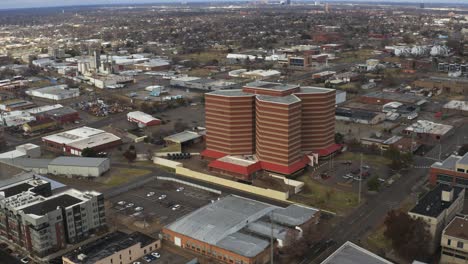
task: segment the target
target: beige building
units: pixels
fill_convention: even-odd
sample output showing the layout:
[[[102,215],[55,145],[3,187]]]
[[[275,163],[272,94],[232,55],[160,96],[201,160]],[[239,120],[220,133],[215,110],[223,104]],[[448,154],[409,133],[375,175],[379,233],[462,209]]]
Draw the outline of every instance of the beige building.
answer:
[[[442,250],[440,264],[464,264],[468,263],[468,218],[457,217],[452,220],[452,222],[444,229],[441,240],[441,244]]]
[[[161,245],[160,241],[144,234],[137,232],[130,234],[128,234],[118,231],[106,235],[94,241],[83,246],[78,250],[76,250],[62,257],[63,264],[131,264],[142,257],[160,249]]]
[[[410,210],[408,214],[415,219],[420,219],[427,223],[433,240],[429,246],[429,249],[433,254],[439,246],[443,229],[456,215],[458,213],[462,211],[463,207],[465,193],[465,189],[456,187],[451,187],[447,185],[440,184],[421,198],[413,209]]]

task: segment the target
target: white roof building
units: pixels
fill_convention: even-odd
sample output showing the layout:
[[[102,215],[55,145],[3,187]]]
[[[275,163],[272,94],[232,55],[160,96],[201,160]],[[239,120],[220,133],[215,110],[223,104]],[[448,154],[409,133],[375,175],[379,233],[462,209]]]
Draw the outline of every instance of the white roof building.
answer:
[[[79,128],[43,137],[42,140],[47,148],[53,151],[75,155],[80,156],[83,149],[88,148],[99,150],[108,147],[121,144],[121,139],[113,134],[98,129],[87,127]]]
[[[26,91],[27,94],[31,96],[47,99],[56,101],[74,98],[79,96],[80,94],[79,89],[77,88],[68,88],[68,85],[58,85],[54,86],[50,86],[37,89],[33,89]]]
[[[137,123],[141,126],[148,126],[157,125],[161,123],[161,120],[157,119],[150,115],[140,111],[135,111],[133,112],[129,112],[127,115],[127,119],[129,122],[133,122]]]
[[[37,119],[35,117],[30,115],[30,113],[23,111],[12,111],[10,112],[4,112],[0,114],[0,116],[1,126],[10,127],[19,126],[29,122]]]

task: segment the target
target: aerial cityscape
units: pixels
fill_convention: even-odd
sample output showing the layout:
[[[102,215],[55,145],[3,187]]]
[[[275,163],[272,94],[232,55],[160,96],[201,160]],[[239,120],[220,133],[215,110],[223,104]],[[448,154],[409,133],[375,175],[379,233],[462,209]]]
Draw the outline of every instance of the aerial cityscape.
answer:
[[[369,0],[123,1],[0,0],[0,264],[314,264],[468,264],[468,110],[468,1],[400,0]]]

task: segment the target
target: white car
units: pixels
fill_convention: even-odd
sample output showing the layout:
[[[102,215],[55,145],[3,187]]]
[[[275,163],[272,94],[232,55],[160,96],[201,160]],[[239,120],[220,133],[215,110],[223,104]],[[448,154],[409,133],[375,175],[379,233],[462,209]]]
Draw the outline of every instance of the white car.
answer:
[[[163,194],[157,198],[160,200],[162,200],[166,198],[168,196],[164,194]]]
[[[143,209],[143,207],[137,207],[133,210],[138,211],[142,211]]]
[[[349,173],[342,176],[344,179],[350,179],[351,178],[352,180],[353,176],[353,175]]]
[[[179,192],[183,191],[184,189],[184,187],[179,187],[179,189],[178,187],[176,191]]]
[[[133,262],[133,264],[141,264],[141,262],[135,261],[137,262]]]
[[[151,255],[156,258],[160,258],[161,257],[160,253],[156,252],[152,252]]]
[[[130,208],[134,206],[134,204],[132,203],[130,203],[126,205],[126,208]]]
[[[177,210],[182,206],[178,204],[177,204],[173,206],[172,209],[173,211]]]
[[[126,204],[126,202],[124,201],[119,201],[117,204],[122,206]]]
[[[155,195],[155,192],[150,192],[149,193],[148,192],[146,196],[148,197],[152,197],[151,196]]]

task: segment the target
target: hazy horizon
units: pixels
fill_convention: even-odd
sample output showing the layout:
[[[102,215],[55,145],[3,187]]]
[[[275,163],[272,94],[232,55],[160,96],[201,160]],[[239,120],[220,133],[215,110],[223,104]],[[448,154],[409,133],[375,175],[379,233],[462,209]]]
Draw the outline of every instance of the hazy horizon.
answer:
[[[162,3],[170,3],[193,2],[229,2],[229,0],[182,0],[178,1],[164,0],[97,0],[28,0],[18,0],[14,1],[8,0],[0,0],[0,9],[30,8],[45,7],[58,7],[75,6],[98,5],[127,4],[149,4],[153,3],[157,4]],[[406,3],[420,3],[421,0],[327,0],[330,2],[383,2]],[[465,3],[468,4],[468,0],[422,0],[427,4],[433,3],[442,4],[461,4]],[[254,1],[252,0],[233,0],[236,1]],[[326,2],[325,0],[321,2]]]

